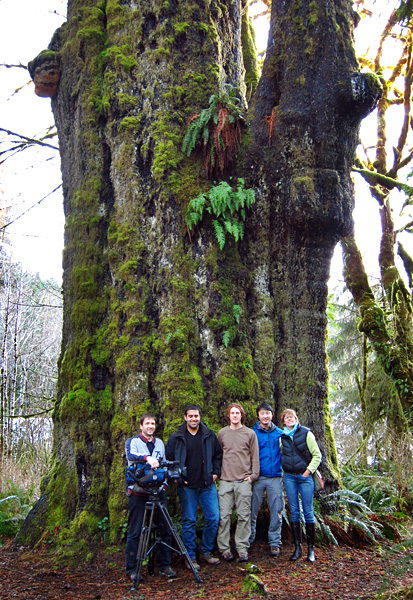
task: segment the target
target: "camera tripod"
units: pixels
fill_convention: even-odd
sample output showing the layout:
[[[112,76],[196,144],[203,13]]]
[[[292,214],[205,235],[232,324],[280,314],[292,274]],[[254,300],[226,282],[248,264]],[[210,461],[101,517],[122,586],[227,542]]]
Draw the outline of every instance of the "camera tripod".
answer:
[[[149,557],[148,570],[150,575],[154,575],[154,551],[156,547],[162,544],[168,547],[181,556],[184,556],[195,578],[198,583],[203,583],[203,581],[194,565],[192,560],[187,551],[167,510],[163,504],[159,496],[158,491],[150,490],[150,494],[149,499],[146,503],[142,527],[139,542],[137,557],[137,567],[131,591],[137,590],[141,579],[141,571],[143,562]],[[153,523],[154,515],[156,508],[163,517],[167,527],[178,547],[178,549],[173,548],[164,542],[160,537],[159,533],[155,535],[157,528]]]

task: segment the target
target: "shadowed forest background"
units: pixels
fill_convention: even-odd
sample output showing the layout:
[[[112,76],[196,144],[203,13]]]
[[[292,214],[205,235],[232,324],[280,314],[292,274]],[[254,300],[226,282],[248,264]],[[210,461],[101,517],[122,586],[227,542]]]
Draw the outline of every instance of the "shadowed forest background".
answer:
[[[63,286],[25,271],[10,258],[8,198],[3,197],[0,308],[0,419],[0,534],[4,540],[16,536],[18,546],[51,541],[65,561],[81,554],[93,561],[92,543],[122,544],[127,518],[123,487],[123,445],[145,410],[155,411],[164,441],[181,422],[185,404],[200,404],[205,422],[216,431],[225,424],[224,411],[231,400],[241,402],[247,411],[247,426],[255,423],[255,405],[270,400],[278,413],[287,406],[297,409],[302,424],[312,428],[323,451],[322,471],[328,488],[316,503],[319,544],[373,545],[411,544],[410,523],[413,507],[411,432],[413,389],[412,344],[411,172],[412,2],[275,2],[258,10],[261,19],[270,19],[268,52],[257,55],[250,7],[245,2],[179,3],[74,0],[69,2],[67,20],[28,67],[38,95],[51,104],[56,124],[43,133],[13,132],[2,122],[1,160],[8,163],[40,146],[59,147],[62,164],[65,234]],[[358,238],[369,235],[375,221],[379,242],[374,273],[365,268]],[[338,244],[343,251],[343,278],[328,289],[331,259]],[[367,204],[371,211],[353,234],[354,181],[356,185],[356,205]],[[370,43],[352,48],[353,27]],[[2,64],[4,71],[25,66]]]

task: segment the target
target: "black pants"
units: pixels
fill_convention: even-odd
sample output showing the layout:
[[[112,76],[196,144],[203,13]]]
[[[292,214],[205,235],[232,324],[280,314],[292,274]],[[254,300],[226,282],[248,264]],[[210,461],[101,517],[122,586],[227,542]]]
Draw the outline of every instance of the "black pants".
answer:
[[[149,496],[143,496],[133,495],[128,497],[128,530],[126,548],[126,569],[128,573],[136,570],[137,562],[137,555],[139,544],[139,540],[142,527],[146,502],[149,500]],[[154,522],[159,528],[159,533],[162,541],[171,546],[171,536],[166,523],[162,515],[155,508]],[[162,544],[158,545],[158,563],[160,567],[171,566],[171,550]],[[162,491],[159,496],[162,503],[166,508],[166,495]]]

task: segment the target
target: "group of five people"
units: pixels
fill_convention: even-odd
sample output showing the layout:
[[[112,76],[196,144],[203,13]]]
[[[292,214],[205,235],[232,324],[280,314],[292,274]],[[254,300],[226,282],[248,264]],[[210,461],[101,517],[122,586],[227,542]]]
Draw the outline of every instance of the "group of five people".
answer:
[[[266,402],[257,407],[258,421],[252,430],[244,425],[245,411],[239,403],[232,403],[225,413],[230,424],[219,431],[218,436],[202,422],[200,408],[195,405],[186,406],[184,414],[184,422],[169,439],[165,447],[162,441],[154,436],[156,425],[155,416],[147,412],[140,420],[140,434],[126,441],[126,455],[129,466],[135,462],[145,462],[155,470],[162,460],[178,461],[185,475],[178,488],[182,517],[182,540],[194,567],[199,570],[196,554],[196,517],[198,505],[202,508],[205,521],[199,553],[199,561],[212,565],[220,564],[220,560],[212,555],[216,541],[222,558],[227,561],[234,560],[230,543],[231,516],[235,507],[237,518],[234,542],[239,562],[247,562],[249,548],[255,538],[257,517],[265,492],[270,513],[268,536],[271,555],[277,558],[281,551],[282,512],[284,505],[282,485],[283,477],[291,514],[291,525],[295,549],[290,559],[296,561],[302,554],[302,539],[299,497],[300,493],[306,527],[308,551],[307,559],[314,563],[314,518],[313,507],[314,483],[312,475],[321,461],[321,454],[313,433],[300,425],[295,411],[286,408],[281,415],[282,430],[273,423],[274,409]],[[140,533],[147,499],[147,492],[135,487],[128,494],[128,531],[126,549],[126,569],[131,579],[135,578]],[[158,554],[159,572],[167,577],[177,576],[171,566],[170,533],[161,517],[159,521],[160,536],[164,543]],[[161,502],[166,503],[165,493],[161,491]],[[218,490],[215,482],[219,479]]]

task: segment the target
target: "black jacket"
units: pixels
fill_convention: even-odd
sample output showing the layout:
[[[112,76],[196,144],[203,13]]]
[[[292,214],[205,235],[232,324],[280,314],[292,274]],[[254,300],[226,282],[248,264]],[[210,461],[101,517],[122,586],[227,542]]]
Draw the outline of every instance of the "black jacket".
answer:
[[[202,436],[202,457],[200,457],[200,466],[203,470],[203,477],[205,486],[208,487],[213,483],[213,475],[220,477],[221,472],[222,454],[222,449],[214,432],[205,425],[204,423],[200,422],[200,428]],[[185,467],[187,450],[186,449],[185,433],[187,425],[185,421],[174,434],[173,433],[167,442],[165,450],[167,460],[172,460],[179,461],[181,470]]]
[[[291,438],[284,434],[281,435],[282,447],[282,467],[285,473],[302,474],[310,463],[312,459],[312,455],[307,446],[306,439],[309,429],[298,425],[298,427],[294,434],[294,445],[293,447]],[[294,446],[298,447],[301,454],[307,459],[306,463],[299,455]]]

